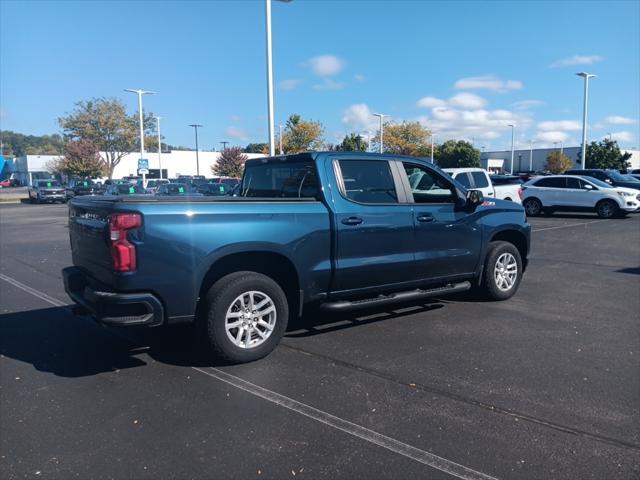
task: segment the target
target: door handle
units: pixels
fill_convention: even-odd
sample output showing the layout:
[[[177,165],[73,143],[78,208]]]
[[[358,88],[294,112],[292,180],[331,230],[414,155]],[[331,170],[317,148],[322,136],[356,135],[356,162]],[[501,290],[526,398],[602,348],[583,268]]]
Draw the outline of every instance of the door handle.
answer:
[[[489,192],[488,191],[487,196],[492,196],[495,194],[493,192]]]
[[[434,217],[430,214],[420,214],[417,216],[417,220],[420,222],[430,222],[434,221]]]
[[[363,223],[363,219],[359,217],[349,217],[341,220],[344,225],[358,225],[362,223]]]

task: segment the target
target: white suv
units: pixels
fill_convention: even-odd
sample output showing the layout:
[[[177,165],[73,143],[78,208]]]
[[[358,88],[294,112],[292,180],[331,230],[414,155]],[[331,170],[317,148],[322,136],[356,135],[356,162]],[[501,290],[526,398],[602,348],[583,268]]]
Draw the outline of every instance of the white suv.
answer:
[[[522,186],[523,192],[523,205],[528,216],[535,216],[543,212],[550,213],[556,210],[587,211],[595,211],[601,218],[610,218],[618,214],[636,211],[640,210],[640,194],[637,190],[621,187],[613,187],[606,183],[591,177],[564,175],[553,175],[534,178]]]

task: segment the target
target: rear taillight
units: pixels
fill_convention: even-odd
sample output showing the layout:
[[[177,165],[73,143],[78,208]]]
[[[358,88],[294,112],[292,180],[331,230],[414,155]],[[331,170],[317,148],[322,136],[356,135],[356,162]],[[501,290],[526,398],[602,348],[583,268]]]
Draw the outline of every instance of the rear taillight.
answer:
[[[527,188],[525,187],[521,187],[520,189],[519,187],[518,194],[521,201],[523,197],[523,191]]]
[[[130,214],[114,214],[110,217],[109,226],[111,249],[112,265],[115,272],[131,272],[136,270],[136,253],[135,246],[128,241],[126,231],[140,227],[142,223],[142,218],[140,214]]]

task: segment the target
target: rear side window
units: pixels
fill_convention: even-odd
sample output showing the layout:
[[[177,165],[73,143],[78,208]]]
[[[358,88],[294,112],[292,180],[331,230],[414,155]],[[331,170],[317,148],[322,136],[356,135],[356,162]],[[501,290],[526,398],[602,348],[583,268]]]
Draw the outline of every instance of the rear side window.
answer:
[[[344,160],[340,160],[339,163],[342,174],[345,190],[347,198],[359,203],[377,204],[394,203],[398,202],[397,194],[388,161]]]
[[[454,178],[462,185],[466,188],[469,189],[471,188],[471,183],[469,177],[467,173],[463,172],[464,173],[458,173]]]
[[[538,180],[535,184],[536,187],[557,188],[566,188],[565,178],[559,177],[554,177],[552,178],[545,178]]]
[[[489,182],[488,182],[486,174],[482,172],[471,172],[472,177],[475,185],[475,188],[484,188],[489,186]]]
[[[319,194],[318,178],[313,161],[283,162],[278,161],[262,164],[258,163],[247,165],[243,179],[240,196],[249,197],[274,198],[318,198]]]

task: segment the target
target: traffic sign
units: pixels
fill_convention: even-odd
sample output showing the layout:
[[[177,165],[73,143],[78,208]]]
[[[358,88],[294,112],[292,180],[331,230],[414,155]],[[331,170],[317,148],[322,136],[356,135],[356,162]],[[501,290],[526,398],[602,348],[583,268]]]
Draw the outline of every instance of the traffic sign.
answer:
[[[148,170],[149,167],[149,164],[148,159],[139,159],[138,162],[138,170]],[[144,173],[148,173],[148,171],[147,172]]]
[[[147,175],[149,172],[150,171],[146,168],[139,168],[138,171],[139,174]]]

